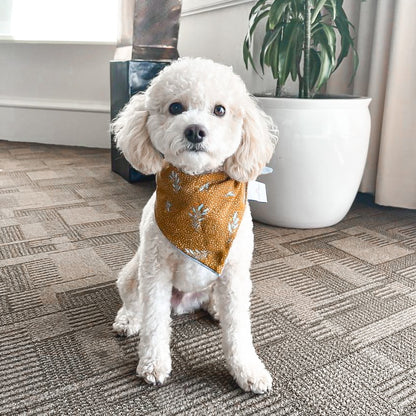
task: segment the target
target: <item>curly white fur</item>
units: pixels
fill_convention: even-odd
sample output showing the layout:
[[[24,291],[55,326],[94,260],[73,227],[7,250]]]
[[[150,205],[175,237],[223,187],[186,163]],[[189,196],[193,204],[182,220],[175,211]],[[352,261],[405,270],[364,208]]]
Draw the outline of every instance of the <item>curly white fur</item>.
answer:
[[[189,174],[197,174],[223,169],[231,178],[244,182],[255,179],[272,156],[277,137],[272,122],[248,93],[242,80],[228,67],[200,58],[183,58],[166,67],[152,82],[146,93],[134,96],[116,119],[112,126],[118,146],[132,166],[144,173],[157,173],[166,161]],[[153,384],[163,383],[171,372],[171,361],[169,348],[171,309],[176,313],[185,313],[203,307],[220,320],[223,334],[223,349],[230,372],[243,390],[264,393],[272,387],[272,378],[256,354],[252,341],[249,308],[250,304],[251,283],[249,270],[253,251],[252,219],[248,205],[228,256],[223,273],[220,278],[175,249],[162,234],[155,221],[154,212],[155,194],[144,208],[140,228],[140,246],[135,256],[121,271],[117,283],[123,304],[117,315],[113,328],[119,333],[130,335],[140,332],[138,375]],[[207,133],[196,152],[184,135],[185,129],[192,124],[202,125]],[[176,116],[169,113],[169,105],[176,102],[182,103],[184,111]],[[226,111],[223,117],[216,116],[212,110],[218,105],[223,105]]]

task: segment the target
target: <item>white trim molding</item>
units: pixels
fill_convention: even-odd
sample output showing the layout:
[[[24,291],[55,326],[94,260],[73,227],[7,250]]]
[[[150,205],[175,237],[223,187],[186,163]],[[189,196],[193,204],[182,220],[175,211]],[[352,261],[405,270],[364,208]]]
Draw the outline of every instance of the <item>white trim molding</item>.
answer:
[[[64,100],[58,100],[54,101],[49,99],[45,100],[26,97],[17,98],[0,96],[0,107],[35,109],[47,110],[68,111],[83,112],[98,113],[110,113],[110,105],[106,103],[81,101],[77,102]]]
[[[182,11],[182,16],[186,17],[187,16],[208,12],[214,11],[220,9],[237,6],[243,4],[249,3],[253,3],[253,0],[228,0],[224,1],[218,0],[183,0]]]
[[[64,106],[68,109],[54,107],[54,109],[45,108],[46,105],[29,107],[25,102],[24,106],[6,107],[0,107],[0,140],[42,143],[61,145],[80,146],[106,148],[110,148],[110,135],[109,130],[110,118],[110,114],[105,112],[97,112],[85,111],[71,108],[71,106]]]

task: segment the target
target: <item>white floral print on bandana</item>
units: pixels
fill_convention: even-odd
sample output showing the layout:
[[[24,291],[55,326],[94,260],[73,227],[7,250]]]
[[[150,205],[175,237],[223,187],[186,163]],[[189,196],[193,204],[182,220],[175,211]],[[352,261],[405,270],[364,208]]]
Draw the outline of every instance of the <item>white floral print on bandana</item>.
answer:
[[[192,210],[189,214],[192,220],[192,225],[194,229],[199,230],[201,226],[201,222],[205,219],[206,214],[209,212],[209,208],[204,208],[204,204],[200,204],[197,208],[192,208]]]
[[[200,193],[201,192],[205,190],[208,190],[210,185],[209,181],[208,183],[206,183],[199,188]]]
[[[181,187],[180,184],[180,180],[179,176],[176,171],[171,171],[169,178],[172,183],[172,186],[174,190],[176,193],[180,191]]]
[[[185,248],[185,253],[198,260],[202,260],[206,258],[207,258],[208,254],[209,254],[207,250],[203,250],[191,249]]]
[[[233,215],[233,216],[228,225],[228,230],[231,236],[231,234],[232,234],[238,229],[239,223],[238,213],[236,211]]]

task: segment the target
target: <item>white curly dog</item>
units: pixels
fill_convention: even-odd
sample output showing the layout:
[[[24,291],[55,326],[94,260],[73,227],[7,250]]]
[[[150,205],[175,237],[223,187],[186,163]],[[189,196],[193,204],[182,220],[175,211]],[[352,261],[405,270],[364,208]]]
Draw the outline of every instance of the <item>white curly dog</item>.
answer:
[[[145,93],[133,96],[112,125],[118,147],[133,167],[146,174],[158,173],[167,162],[187,174],[194,175],[208,172],[223,171],[231,178],[241,182],[247,182],[255,179],[272,156],[277,139],[276,130],[270,119],[258,106],[247,91],[242,79],[233,73],[232,68],[201,58],[183,58],[166,67],[153,81]],[[200,308],[208,310],[221,324],[223,349],[229,371],[243,390],[262,394],[272,388],[272,378],[257,354],[252,341],[250,317],[250,295],[252,286],[249,272],[253,249],[252,217],[247,203],[239,229],[230,250],[222,273],[219,277],[182,253],[171,244],[161,232],[155,221],[154,207],[156,198],[155,193],[144,207],[140,227],[140,246],[134,257],[120,272],[117,284],[123,304],[116,317],[113,327],[118,333],[129,336],[140,332],[138,375],[151,384],[162,384],[171,373],[170,340],[171,312],[184,313]]]

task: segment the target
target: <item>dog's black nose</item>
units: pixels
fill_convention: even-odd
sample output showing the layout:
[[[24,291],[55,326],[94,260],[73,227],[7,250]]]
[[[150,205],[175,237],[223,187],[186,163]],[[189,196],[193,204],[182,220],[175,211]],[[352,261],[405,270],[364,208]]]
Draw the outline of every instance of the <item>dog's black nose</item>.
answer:
[[[193,124],[191,125],[190,125],[185,129],[184,134],[187,140],[192,143],[201,143],[204,139],[207,134],[207,133],[206,129],[202,126],[197,124]]]

